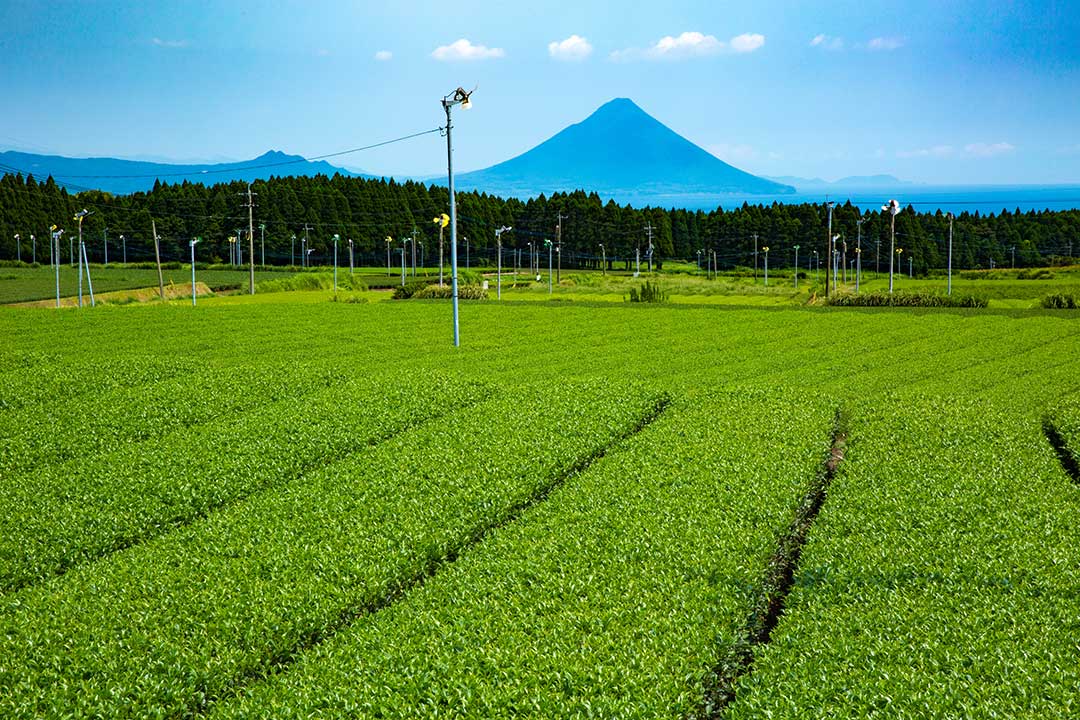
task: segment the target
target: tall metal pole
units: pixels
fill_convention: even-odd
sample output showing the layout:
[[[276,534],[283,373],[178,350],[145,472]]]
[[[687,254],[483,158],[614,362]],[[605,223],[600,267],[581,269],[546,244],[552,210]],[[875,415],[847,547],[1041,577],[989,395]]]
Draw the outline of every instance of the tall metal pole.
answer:
[[[107,268],[108,264],[108,253],[107,234],[109,228],[105,227],[103,233],[104,257],[104,264]]]
[[[600,247],[602,255],[602,275],[606,277],[606,250],[604,245],[600,243]]]
[[[952,269],[952,259],[953,237],[953,226],[954,216],[951,212],[948,214],[949,224],[948,259],[947,278],[947,295],[951,295],[952,281],[951,283]]]
[[[20,234],[14,234],[13,238],[15,242],[16,252],[16,258],[17,262],[21,262],[21,245]]]
[[[794,286],[797,291],[798,288],[798,274],[799,270],[798,261],[798,257],[799,245],[794,245],[795,257],[794,270],[795,268],[794,277]]]
[[[825,285],[826,297],[829,298],[832,288],[829,277],[829,265],[832,265],[833,247],[832,219],[835,202],[831,201],[827,201],[828,220],[827,225],[827,261],[828,263],[826,271],[826,281]],[[835,276],[832,283],[835,284]]]
[[[195,268],[195,245],[202,239],[198,237],[195,237],[189,241],[191,258],[191,282],[192,302],[192,306],[196,308],[196,291]]]
[[[454,104],[469,102],[468,94],[459,88],[454,94],[453,99],[449,100],[444,96],[442,103],[446,117],[447,156],[448,172],[449,211],[451,234],[450,240],[451,252],[451,276],[453,327],[453,343],[455,347],[460,346],[459,311],[459,297],[457,259],[457,227],[456,202],[454,185],[451,110]]]
[[[858,295],[860,285],[861,275],[861,228],[866,219],[861,217],[857,221],[857,235],[856,258],[856,267],[855,278],[856,286],[855,291]]]
[[[249,217],[249,294],[254,295],[256,291],[255,286],[254,240],[253,207],[254,207],[253,196],[250,182],[247,189]]]
[[[56,308],[60,308],[60,283],[59,279],[60,257],[60,238],[64,231],[61,229],[57,229],[54,224],[51,228],[52,234],[52,242],[51,251],[54,255],[55,260],[54,264],[55,278]]]
[[[891,214],[890,252],[889,259],[889,293],[892,294],[894,286],[894,277],[893,279],[894,269],[895,243],[895,214]]]
[[[497,299],[501,301],[501,261],[502,255],[501,230],[496,230],[497,250]]]
[[[351,238],[348,239],[349,253],[350,275],[354,275],[354,247],[353,242]]]
[[[333,237],[334,247],[334,251],[333,258],[334,262],[333,285],[333,290],[336,295],[337,291],[337,282],[338,260],[338,247],[339,235],[335,234]]]
[[[295,267],[295,246],[296,236],[294,232],[291,236],[290,255],[290,267]],[[389,274],[389,260],[388,262],[388,276]]]
[[[32,263],[36,264],[36,238],[34,234],[31,234],[30,236],[32,244]]]
[[[553,279],[552,275],[553,269],[552,257],[553,251],[553,243],[549,240],[545,240],[545,244],[546,244],[549,250],[549,295],[551,295],[553,291],[552,281]]]
[[[126,266],[127,263],[126,248],[126,239],[125,235],[121,234],[120,238],[122,242],[122,246],[123,262]]]
[[[404,287],[406,282],[406,248],[407,238],[403,238],[402,242],[403,244],[401,251],[402,264],[401,277],[401,286]]]
[[[83,256],[82,249],[83,245],[82,230],[82,223],[83,215],[82,213],[77,216],[79,224],[79,237],[78,274],[78,307],[82,309],[83,303],[82,280],[82,271],[83,273],[82,260]]]
[[[155,256],[159,286],[159,297],[163,302],[165,298],[164,292],[163,277],[160,255],[159,237],[156,231],[156,220],[152,220],[152,230],[155,252]]]
[[[768,245],[763,247],[764,257],[764,286],[767,287],[768,285],[768,255],[769,249]]]
[[[83,264],[85,268],[89,293],[92,307],[95,307],[96,305],[93,289],[87,253],[85,246],[85,244],[81,244],[81,249],[83,260]]]

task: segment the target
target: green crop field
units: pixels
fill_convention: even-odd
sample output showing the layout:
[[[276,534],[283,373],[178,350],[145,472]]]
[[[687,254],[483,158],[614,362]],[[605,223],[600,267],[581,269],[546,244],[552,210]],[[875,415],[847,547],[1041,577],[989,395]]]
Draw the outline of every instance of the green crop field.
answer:
[[[1075,294],[1080,284],[1068,269],[1037,280],[1006,273],[956,278],[955,292],[984,293],[991,305],[976,309],[845,308],[807,304],[817,286],[774,274],[767,290],[749,277],[661,276],[673,296],[667,305],[622,302],[636,278],[566,272],[548,302],[546,282],[504,286],[504,303],[489,300],[461,303],[461,347],[453,348],[449,302],[388,299],[369,268],[336,300],[320,281],[306,280],[255,295],[72,310],[0,307],[0,717],[363,718],[471,717],[752,718],[1071,718],[1080,705],[1080,312],[1034,308],[1044,291]],[[0,269],[29,274],[48,291],[46,269]],[[937,291],[937,277],[901,281]]]

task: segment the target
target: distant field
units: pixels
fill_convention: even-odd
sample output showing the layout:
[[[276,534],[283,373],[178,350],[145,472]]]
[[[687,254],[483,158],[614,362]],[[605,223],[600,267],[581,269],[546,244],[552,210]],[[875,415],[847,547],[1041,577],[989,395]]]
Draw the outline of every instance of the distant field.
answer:
[[[630,305],[619,293],[640,280],[581,278],[556,289],[561,302],[546,302],[542,284],[510,291],[509,300],[461,303],[462,347],[452,348],[450,304],[434,301],[372,302],[382,291],[342,293],[362,302],[330,302],[330,292],[265,293],[91,310],[0,308],[0,716],[263,718],[350,717],[991,717],[1073,717],[1080,662],[1075,633],[1080,472],[1068,460],[1080,454],[1080,312],[1004,309],[918,310],[802,307],[812,288],[755,290],[752,279],[671,277],[683,298],[780,306]],[[1017,294],[1030,280],[964,280]]]

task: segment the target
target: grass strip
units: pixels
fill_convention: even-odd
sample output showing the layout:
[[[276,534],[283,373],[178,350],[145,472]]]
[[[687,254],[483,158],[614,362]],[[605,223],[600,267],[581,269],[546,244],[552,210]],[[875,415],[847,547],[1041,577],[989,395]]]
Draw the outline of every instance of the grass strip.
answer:
[[[803,552],[784,618],[755,659],[754,673],[742,679],[727,718],[793,717],[808,718],[909,718],[1076,717],[1080,676],[1080,649],[1076,611],[1080,577],[1075,555],[1080,544],[1080,495],[1064,474],[1034,415],[984,401],[930,396],[865,404],[853,417],[851,431],[856,443],[831,486],[828,501]]]
[[[733,640],[749,609],[754,581],[825,451],[830,416],[799,397],[776,398],[774,391],[711,392],[677,402],[658,420],[610,450],[603,459],[462,556],[398,604],[360,619],[330,641],[312,648],[294,666],[212,707],[211,718],[411,717],[589,717],[649,718],[682,716],[701,705],[701,689],[715,662],[717,636]]]
[[[371,376],[324,389],[300,401],[276,403],[82,461],[78,460],[15,476],[4,483],[2,501],[8,510],[0,519],[0,590],[10,592],[151,538],[256,491],[292,480],[315,466],[359,450],[445,412],[457,404],[476,401],[485,390],[477,385],[437,379],[388,380]]]
[[[344,380],[341,370],[308,365],[277,366],[259,363],[247,368],[216,368],[172,378],[146,386],[124,387],[100,393],[85,393],[70,399],[57,399],[11,416],[0,429],[0,493],[6,477],[49,463],[56,463],[75,458],[84,463],[92,455],[120,444],[129,445],[272,402],[295,398]]]
[[[597,384],[537,389],[512,407],[500,398],[464,409],[290,483],[253,496],[189,526],[0,601],[0,716],[16,718],[45,714],[87,716],[191,716],[247,680],[261,676],[338,632],[360,615],[411,586],[437,562],[448,562],[457,552],[537,497],[652,413],[663,397]]]

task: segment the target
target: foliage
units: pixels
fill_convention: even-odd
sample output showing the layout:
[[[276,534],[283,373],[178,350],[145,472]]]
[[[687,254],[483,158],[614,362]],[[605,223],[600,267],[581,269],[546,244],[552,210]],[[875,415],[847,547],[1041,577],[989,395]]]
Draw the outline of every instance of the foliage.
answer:
[[[283,278],[257,282],[256,287],[256,292],[276,292],[297,291],[334,290],[334,273],[319,272],[317,273],[300,273]],[[338,289],[344,290],[361,291],[368,289],[361,279],[346,272],[339,272],[337,278]]]
[[[632,303],[664,303],[668,301],[668,295],[662,288],[659,283],[646,280],[639,289],[635,287],[629,287],[629,301]]]
[[[392,299],[408,299],[412,297],[418,292],[427,287],[429,283],[425,280],[414,280],[402,285],[395,287],[392,295]]]
[[[413,294],[412,297],[418,299],[452,299],[452,286],[448,284],[440,287],[438,284],[430,284]],[[458,286],[458,295],[460,300],[486,300],[488,297],[488,291],[484,289],[479,285],[466,285]]]
[[[1078,306],[1075,296],[1069,294],[1059,293],[1045,295],[1040,301],[1040,306],[1047,309],[1076,309]]]
[[[844,307],[919,307],[986,308],[989,302],[984,298],[968,295],[946,295],[931,293],[907,292],[890,293],[837,294],[828,300],[826,304]]]
[[[458,192],[459,238],[468,237],[472,266],[495,266],[494,229],[507,224],[515,229],[504,238],[504,265],[520,250],[527,264],[529,243],[542,244],[563,214],[561,268],[600,268],[599,245],[603,244],[612,270],[632,270],[645,223],[654,226],[657,265],[665,259],[695,260],[699,250],[717,254],[719,268],[754,267],[755,234],[769,240],[771,268],[778,269],[794,260],[794,247],[819,248],[828,217],[825,204],[739,205],[706,211],[620,205],[585,190],[528,199],[504,199],[477,192]],[[15,258],[14,234],[38,234],[38,262],[48,263],[48,227],[54,223],[74,232],[71,216],[84,206],[95,211],[83,224],[90,259],[103,261],[106,226],[112,261],[120,259],[119,235],[125,234],[129,261],[152,261],[151,220],[156,219],[164,260],[187,262],[189,238],[200,235],[200,260],[221,263],[230,256],[228,237],[236,234],[235,216],[240,215],[244,182],[157,184],[151,192],[115,196],[94,191],[72,194],[53,180],[7,174],[0,177],[0,258]],[[332,265],[334,234],[340,235],[339,262],[348,256],[347,240],[352,239],[356,266],[387,267],[397,258],[387,258],[386,237],[396,238],[391,248],[401,249],[400,240],[419,227],[427,264],[434,265],[439,239],[430,218],[447,209],[447,188],[415,182],[319,175],[314,177],[277,177],[253,183],[259,198],[258,223],[265,225],[266,263],[278,266],[297,266],[301,247],[312,250],[308,264]],[[1080,236],[1080,210],[1029,212],[1004,209],[988,214],[961,212],[954,225],[953,267],[967,269],[1000,266],[1015,259],[1021,267],[1060,264],[1070,248],[1069,239]],[[946,265],[949,220],[942,212],[919,213],[910,205],[896,217],[896,229],[918,275]],[[864,265],[880,262],[880,247],[889,248],[889,219],[880,212],[863,212],[847,202],[835,208],[832,227],[851,242],[861,219]],[[262,264],[262,233],[254,249]],[[61,256],[66,261],[72,250],[62,241]]]

